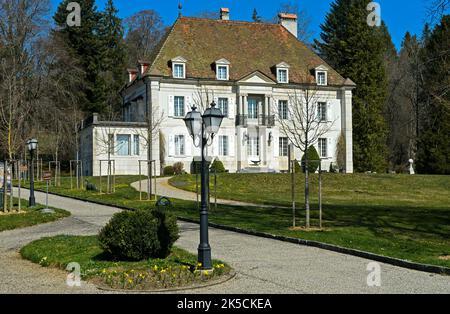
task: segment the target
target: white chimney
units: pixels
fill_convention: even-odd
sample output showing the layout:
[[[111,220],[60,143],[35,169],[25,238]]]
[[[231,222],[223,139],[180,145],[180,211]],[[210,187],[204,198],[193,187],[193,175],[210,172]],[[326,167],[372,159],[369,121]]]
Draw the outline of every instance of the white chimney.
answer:
[[[220,11],[220,19],[223,20],[229,20],[230,18],[230,12],[229,8],[221,8]]]
[[[298,19],[296,14],[284,13],[279,13],[278,18],[279,16],[279,24],[280,24],[284,27],[297,38],[298,37],[297,20]]]

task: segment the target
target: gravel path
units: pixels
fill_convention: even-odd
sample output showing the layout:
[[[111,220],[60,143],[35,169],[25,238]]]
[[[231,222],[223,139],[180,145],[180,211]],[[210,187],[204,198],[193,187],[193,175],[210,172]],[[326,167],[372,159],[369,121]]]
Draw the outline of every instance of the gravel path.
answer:
[[[159,196],[163,196],[171,198],[174,198],[191,201],[196,201],[197,197],[196,193],[176,188],[169,183],[170,178],[168,177],[156,178],[156,185],[157,189],[156,194]],[[223,205],[241,206],[250,207],[265,207],[269,208],[274,206],[268,205],[264,205],[231,200],[217,199],[217,203]],[[143,180],[141,183],[141,191],[146,192],[147,190],[147,180]],[[139,181],[131,184],[132,187],[139,191]],[[211,202],[213,202],[215,198],[211,197]]]
[[[206,293],[450,293],[450,277],[431,274],[401,268],[381,263],[381,287],[368,287],[366,283],[368,272],[366,268],[369,260],[328,251],[230,232],[211,228],[210,235],[213,257],[223,259],[232,265],[238,273],[235,279],[221,285],[187,292]],[[71,211],[72,216],[56,222],[0,233],[0,293],[102,293],[93,286],[85,283],[79,288],[70,288],[65,285],[66,273],[59,270],[44,268],[21,259],[17,252],[20,247],[35,239],[60,234],[91,235],[96,233],[118,209],[51,195],[49,199],[50,205]],[[180,222],[181,236],[176,245],[195,253],[198,243],[198,225]],[[36,192],[37,202],[44,202],[44,194]]]

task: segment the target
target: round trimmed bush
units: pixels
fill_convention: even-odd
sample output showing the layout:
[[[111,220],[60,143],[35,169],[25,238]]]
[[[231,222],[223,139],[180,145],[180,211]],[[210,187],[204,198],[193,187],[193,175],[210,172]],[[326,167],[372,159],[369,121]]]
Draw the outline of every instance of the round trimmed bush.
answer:
[[[163,174],[167,176],[171,176],[175,174],[175,171],[173,166],[166,166],[165,168],[164,166],[163,173]]]
[[[226,172],[225,168],[223,164],[220,160],[217,159],[216,158],[211,167],[211,171],[213,174],[215,170],[216,173],[222,173]]]
[[[302,169],[304,173],[305,171],[305,158],[307,154],[308,157],[308,170],[310,173],[314,173],[318,170],[320,157],[317,151],[314,146],[310,146],[307,150],[306,154],[303,155],[302,160]]]
[[[116,260],[144,260],[150,258],[163,258],[167,257],[174,243],[178,238],[179,231],[176,221],[176,217],[156,210],[138,210],[136,211],[125,211],[115,214],[111,220],[99,233],[99,241],[103,250],[108,253]]]

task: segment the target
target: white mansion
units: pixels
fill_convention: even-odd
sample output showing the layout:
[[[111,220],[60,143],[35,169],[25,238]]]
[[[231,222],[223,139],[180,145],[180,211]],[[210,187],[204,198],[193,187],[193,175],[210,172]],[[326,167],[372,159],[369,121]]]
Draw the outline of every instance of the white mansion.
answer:
[[[314,89],[317,93],[321,117],[325,123],[333,122],[327,132],[313,144],[324,161],[324,169],[336,161],[336,149],[339,137],[343,134],[345,150],[343,170],[348,173],[353,172],[352,148],[352,91],[356,86],[351,80],[342,77],[304,44],[297,39],[297,16],[290,14],[280,14],[280,24],[233,21],[229,20],[229,9],[222,8],[220,20],[179,17],[147,61],[139,61],[138,69],[129,69],[129,81],[122,91],[123,101],[123,122],[99,121],[96,115],[84,124],[81,133],[81,157],[83,161],[86,175],[100,175],[100,161],[108,159],[108,151],[115,162],[116,174],[137,174],[139,170],[139,160],[147,160],[147,130],[146,123],[149,112],[153,114],[153,123],[158,129],[153,132],[152,158],[157,164],[157,174],[164,167],[179,162],[184,163],[185,170],[189,171],[193,158],[201,155],[189,135],[183,119],[192,106],[203,107],[214,100],[225,115],[220,131],[209,148],[208,155],[218,158],[230,172],[247,171],[283,171],[288,169],[288,137],[281,131],[279,119],[289,119],[290,94],[307,89]],[[302,153],[295,150],[296,159],[301,159]],[[109,140],[114,142],[113,148],[104,144]],[[106,164],[101,173],[106,175]],[[146,161],[142,169],[146,172]]]

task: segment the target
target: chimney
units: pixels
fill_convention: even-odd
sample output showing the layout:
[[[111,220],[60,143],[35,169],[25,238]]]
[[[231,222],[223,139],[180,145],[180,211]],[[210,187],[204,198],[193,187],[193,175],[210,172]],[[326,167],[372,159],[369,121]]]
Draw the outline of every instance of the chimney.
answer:
[[[229,8],[221,8],[220,11],[220,19],[223,20],[229,20],[230,18],[230,12]]]
[[[279,23],[297,38],[298,37],[297,20],[297,16],[296,14],[284,13],[279,13],[278,18],[279,16]]]
[[[138,70],[136,69],[127,69],[129,76],[129,83],[133,82],[137,77]]]
[[[138,63],[139,69],[139,73],[142,75],[144,75],[147,71],[150,64],[150,62],[142,60],[139,60]]]

